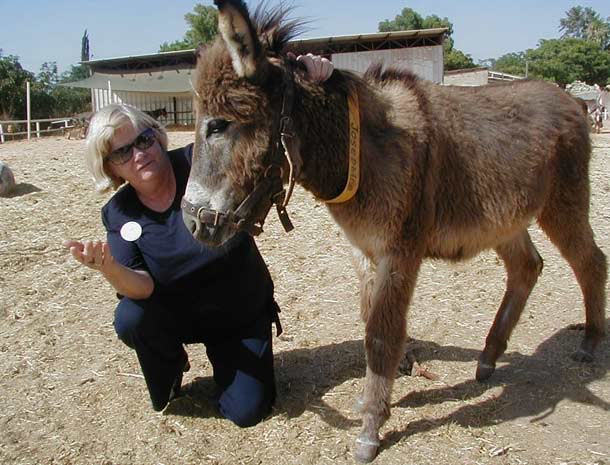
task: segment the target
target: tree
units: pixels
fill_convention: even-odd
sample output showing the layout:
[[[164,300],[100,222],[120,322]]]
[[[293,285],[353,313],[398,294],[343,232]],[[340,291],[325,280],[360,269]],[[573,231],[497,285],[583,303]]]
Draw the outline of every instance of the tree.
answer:
[[[572,38],[561,39],[541,40],[538,48],[526,51],[526,58],[529,64],[530,75],[553,81],[562,86],[577,80],[593,84],[605,85],[610,77],[610,53],[600,49],[594,42]]]
[[[595,10],[589,7],[575,6],[566,12],[566,17],[561,19],[559,29],[562,34],[561,38],[571,38],[584,39],[596,43],[603,49],[607,49],[610,45],[610,18],[604,21]]]
[[[601,48],[607,50],[610,48],[610,22],[606,22],[600,19],[595,19],[588,24],[586,35],[588,40],[596,44]]]
[[[575,6],[566,12],[566,17],[561,19],[560,22],[559,31],[562,32],[562,38],[570,37],[584,39],[588,36],[586,34],[589,23],[594,19],[599,19],[599,15],[590,7],[585,8],[581,6]]]
[[[394,20],[385,20],[380,22],[378,26],[379,32],[385,32],[403,30],[413,30],[437,28],[448,28],[446,39],[444,43],[444,58],[445,70],[459,69],[476,67],[470,55],[466,54],[459,50],[454,48],[454,42],[452,37],[453,31],[453,26],[447,17],[441,18],[436,15],[430,15],[424,18],[414,10],[410,8],[404,8],[399,15],[396,16]]]
[[[15,119],[24,119],[25,115],[26,97],[25,98],[26,81],[33,81],[34,77],[32,73],[23,69],[17,57],[12,55],[4,56],[0,53],[0,119],[6,120]]]
[[[85,29],[81,42],[81,61],[89,61],[90,57],[90,47],[88,34],[86,29]]]
[[[497,59],[489,61],[489,67],[493,70],[513,75],[524,76],[526,75],[526,52],[512,52],[501,56]]]
[[[216,8],[209,6],[205,6],[201,4],[196,4],[193,9],[193,13],[186,13],[185,20],[190,26],[182,40],[178,40],[171,43],[164,42],[160,47],[160,52],[190,49],[195,48],[200,44],[204,44],[212,41],[217,34],[218,13]]]

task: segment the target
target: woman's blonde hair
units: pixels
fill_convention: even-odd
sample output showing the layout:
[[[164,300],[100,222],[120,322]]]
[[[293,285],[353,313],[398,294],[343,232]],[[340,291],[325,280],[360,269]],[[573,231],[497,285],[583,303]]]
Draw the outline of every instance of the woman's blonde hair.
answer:
[[[138,133],[150,128],[154,130],[155,136],[165,152],[167,150],[168,140],[166,131],[156,120],[147,114],[131,106],[123,104],[110,104],[97,111],[91,120],[88,130],[85,159],[87,167],[95,182],[95,187],[98,192],[105,192],[111,189],[115,190],[125,182],[122,178],[114,177],[105,167],[104,158],[112,151],[112,140],[119,129],[129,122]]]

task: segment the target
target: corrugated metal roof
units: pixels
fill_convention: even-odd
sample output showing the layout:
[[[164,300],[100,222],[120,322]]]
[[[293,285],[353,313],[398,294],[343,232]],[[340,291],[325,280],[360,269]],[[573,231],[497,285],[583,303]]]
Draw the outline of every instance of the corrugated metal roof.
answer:
[[[425,43],[417,43],[429,39],[436,40],[441,43],[448,28],[436,28],[431,29],[397,31],[311,38],[293,40],[288,43],[288,48],[292,50],[304,50],[320,54],[328,54],[338,52],[332,47],[344,47],[353,44],[356,48],[359,44],[361,49],[369,47],[377,48],[377,44],[385,44],[384,48],[396,48],[408,46],[425,45]],[[143,71],[147,69],[161,70],[166,69],[184,69],[193,67],[196,61],[195,49],[165,52],[149,54],[124,56],[91,60],[80,62],[90,66],[95,72],[118,72],[132,70],[138,70]]]
[[[398,40],[408,38],[413,38],[436,37],[444,35],[449,30],[446,28],[435,28],[433,29],[409,30],[372,33],[350,35],[332,36],[328,37],[310,38],[301,39],[290,41],[290,45],[324,44],[337,43],[356,42],[363,41],[368,42],[390,40]]]

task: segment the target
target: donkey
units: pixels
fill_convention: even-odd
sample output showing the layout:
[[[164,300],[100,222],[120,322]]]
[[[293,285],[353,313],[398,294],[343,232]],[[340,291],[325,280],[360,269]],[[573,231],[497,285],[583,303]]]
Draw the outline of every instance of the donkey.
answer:
[[[157,120],[162,117],[167,119],[168,114],[166,109],[164,106],[163,108],[159,108],[151,111],[144,111],[144,113],[145,113]]]
[[[240,231],[260,234],[265,216],[274,203],[287,230],[291,227],[286,208],[295,181],[325,203],[353,246],[361,293],[361,317],[365,326],[366,377],[360,405],[364,427],[356,440],[355,457],[362,462],[372,461],[378,451],[380,427],[389,416],[392,385],[405,348],[408,308],[422,261],[427,258],[456,261],[471,258],[484,249],[493,248],[504,263],[508,277],[506,291],[478,361],[476,379],[483,381],[491,376],[544,265],[526,228],[535,218],[572,267],[584,295],[586,315],[584,338],[573,358],[578,361],[592,361],[595,348],[605,334],[605,306],[606,258],[595,242],[588,216],[590,199],[588,169],[591,150],[587,120],[575,100],[561,90],[543,82],[527,81],[499,87],[455,88],[436,86],[405,71],[374,66],[361,78],[347,71],[337,71],[323,84],[311,83],[286,50],[287,41],[295,35],[301,23],[286,20],[286,11],[258,8],[251,18],[243,0],[217,0],[220,36],[211,45],[199,50],[195,76],[196,136],[191,173],[182,203],[185,223],[198,240],[218,246]]]

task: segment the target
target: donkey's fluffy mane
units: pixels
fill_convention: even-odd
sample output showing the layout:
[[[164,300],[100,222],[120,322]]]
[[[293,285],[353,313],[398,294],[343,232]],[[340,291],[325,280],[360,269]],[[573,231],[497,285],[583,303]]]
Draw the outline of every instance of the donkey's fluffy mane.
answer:
[[[268,2],[264,2],[259,4],[251,18],[252,24],[268,56],[279,56],[286,51],[288,42],[305,31],[305,26],[309,21],[296,19],[289,19],[289,16],[294,9],[281,4],[275,7],[268,8]]]

